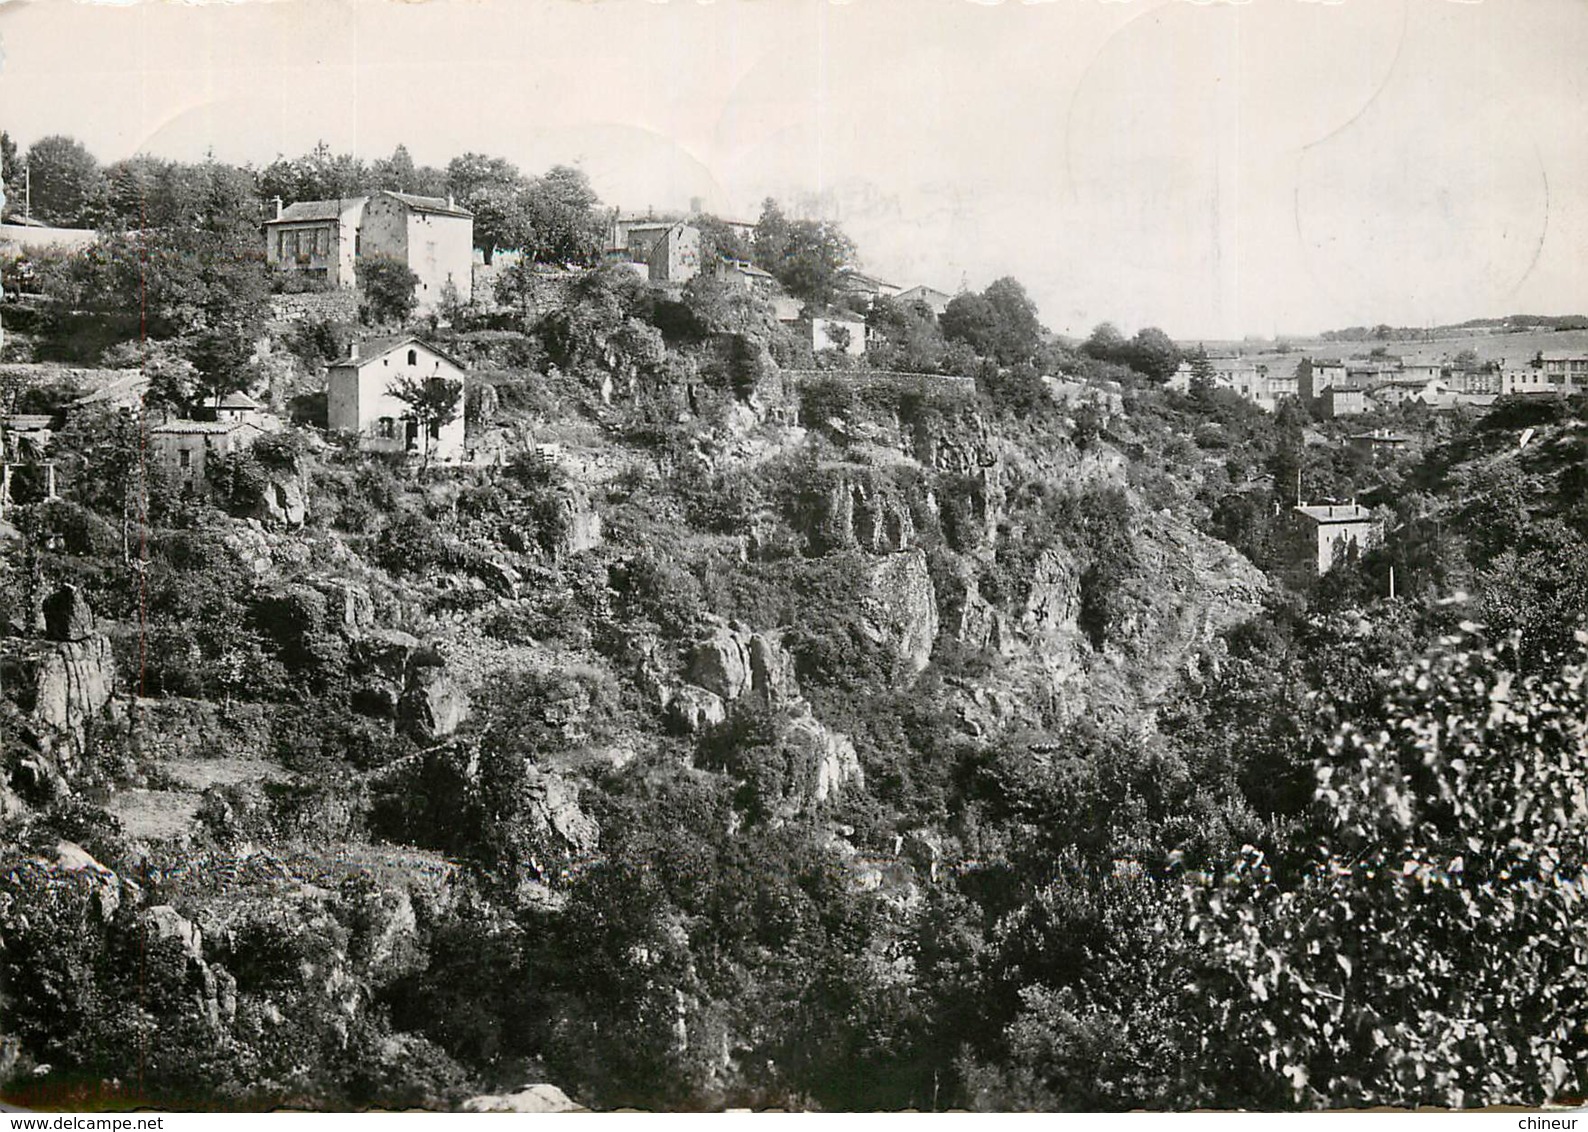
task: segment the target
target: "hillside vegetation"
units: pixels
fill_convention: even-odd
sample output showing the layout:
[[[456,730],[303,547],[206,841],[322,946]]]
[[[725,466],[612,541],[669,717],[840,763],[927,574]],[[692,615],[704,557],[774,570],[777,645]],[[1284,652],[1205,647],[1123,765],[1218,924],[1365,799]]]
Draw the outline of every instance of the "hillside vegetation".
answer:
[[[140,417],[78,410],[53,440],[60,499],[20,479],[2,536],[0,1064],[8,1100],[29,1105],[452,1107],[549,1081],[589,1108],[1068,1109],[1530,1105],[1582,1096],[1588,1078],[1584,651],[1579,627],[1588,597],[1588,408],[1579,401],[1500,402],[1482,416],[1410,408],[1374,421],[1416,438],[1393,462],[1371,460],[1292,402],[1269,416],[1224,391],[1182,396],[1162,388],[1157,335],[1144,332],[1113,361],[1045,342],[1018,282],[1002,280],[945,320],[878,302],[869,364],[802,346],[758,295],[700,281],[670,291],[603,266],[573,273],[559,296],[417,327],[470,366],[467,423],[501,463],[429,468],[366,453],[314,426],[327,363],[365,326],[268,321],[262,274],[205,313],[180,306],[148,345],[106,342],[95,361],[142,363],[160,396],[187,407],[236,380],[297,421],[186,485],[145,453]],[[1298,481],[1310,499],[1365,500],[1386,523],[1387,541],[1316,579],[1288,517]],[[114,298],[71,306],[57,293],[15,343],[49,358],[84,320],[114,339]],[[17,392],[17,409],[51,412],[75,394],[68,372]],[[270,347],[226,362],[204,352],[244,325]],[[60,261],[56,278],[102,279],[103,264]],[[222,216],[195,241],[235,237]]]

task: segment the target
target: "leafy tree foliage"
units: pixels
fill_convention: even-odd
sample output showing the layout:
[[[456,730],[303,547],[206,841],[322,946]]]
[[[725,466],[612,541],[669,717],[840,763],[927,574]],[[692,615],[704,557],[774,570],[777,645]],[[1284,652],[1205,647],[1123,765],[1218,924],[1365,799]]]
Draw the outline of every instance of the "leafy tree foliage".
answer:
[[[981,294],[965,293],[951,300],[939,321],[945,338],[966,343],[982,357],[995,359],[1005,365],[1031,361],[1041,347],[1043,330],[1038,320],[1036,307],[1019,282],[1008,276],[991,283]]]
[[[1318,769],[1318,799],[1327,823],[1316,862],[1295,871],[1278,871],[1256,850],[1247,850],[1217,882],[1192,890],[1192,927],[1204,957],[1189,1003],[1207,1023],[1199,1043],[1212,1079],[1249,1083],[1248,1103],[1368,1106],[1535,1104],[1584,1089],[1585,1040],[1580,1025],[1588,983],[1577,957],[1588,943],[1579,895],[1588,877],[1588,823],[1580,783],[1584,674],[1580,659],[1548,676],[1519,676],[1514,645],[1488,646],[1469,636],[1442,646],[1405,671],[1390,689],[1389,728],[1374,731],[1342,723]]]
[[[852,243],[835,222],[809,220],[791,220],[785,216],[777,202],[769,198],[765,201],[756,229],[754,247],[756,264],[771,273],[789,293],[819,307],[829,304],[835,297],[841,269],[852,261],[855,249]]]
[[[405,262],[395,257],[370,255],[362,257],[356,268],[361,295],[360,316],[367,325],[403,325],[410,319],[417,305],[418,276]]]
[[[32,216],[58,226],[93,227],[97,222],[104,189],[104,176],[97,161],[81,142],[63,135],[49,135],[34,143],[27,152],[26,168],[30,184]]]

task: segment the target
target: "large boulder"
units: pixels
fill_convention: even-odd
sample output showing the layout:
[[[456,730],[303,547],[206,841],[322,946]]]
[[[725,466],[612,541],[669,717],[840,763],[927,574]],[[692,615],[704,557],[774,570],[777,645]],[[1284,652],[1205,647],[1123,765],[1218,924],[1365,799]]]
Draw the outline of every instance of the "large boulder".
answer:
[[[869,570],[868,592],[862,597],[863,629],[872,639],[888,648],[910,674],[919,673],[929,663],[939,626],[935,592],[923,550],[885,556]]]
[[[712,625],[709,635],[695,646],[687,674],[691,682],[715,694],[724,701],[730,702],[737,699],[751,688],[752,673],[744,636],[724,622]]]
[[[698,734],[726,721],[726,708],[723,700],[718,694],[697,686],[686,684],[672,691],[667,704],[668,713],[676,727],[687,733]]]
[[[781,634],[756,633],[750,636],[746,649],[750,670],[752,690],[762,694],[773,704],[797,700],[800,694],[797,682],[793,656],[782,646]]]
[[[340,578],[316,579],[312,584],[326,597],[326,613],[329,624],[349,634],[362,633],[374,628],[375,614],[373,597],[366,586]]]
[[[277,473],[268,478],[261,488],[255,508],[257,517],[269,523],[291,529],[302,527],[308,516],[308,498],[301,478],[295,474]]]
[[[589,853],[599,846],[600,829],[595,820],[579,807],[577,788],[558,775],[532,766],[527,769],[525,784],[531,800],[531,813],[543,830],[561,840],[575,853]]]
[[[77,586],[65,585],[52,592],[43,602],[43,613],[45,625],[45,636],[50,640],[60,642],[84,641],[93,635],[95,630],[94,617],[86,600]]]
[[[492,1113],[520,1113],[539,1114],[578,1111],[579,1107],[558,1087],[547,1084],[532,1084],[510,1094],[483,1094],[472,1097],[464,1101],[461,1107],[465,1112]]]
[[[863,788],[864,775],[854,744],[847,736],[829,729],[807,711],[788,720],[783,731],[783,740],[807,753],[811,776],[807,787],[809,800],[816,803],[824,802],[850,783]]]
[[[470,702],[466,693],[444,668],[424,667],[412,672],[397,708],[399,722],[415,738],[424,742],[430,742],[453,734],[469,714]]]

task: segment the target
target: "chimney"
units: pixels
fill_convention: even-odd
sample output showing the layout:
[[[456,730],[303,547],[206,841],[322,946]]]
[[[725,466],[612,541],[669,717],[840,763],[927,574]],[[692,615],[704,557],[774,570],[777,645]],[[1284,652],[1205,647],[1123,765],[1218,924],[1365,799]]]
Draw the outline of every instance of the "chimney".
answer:
[[[447,204],[450,209],[455,209],[456,207],[454,195],[450,190],[447,197]]]
[[[283,198],[278,195],[274,198],[275,210],[275,218],[280,219],[283,213]]]
[[[350,360],[357,361],[360,356],[360,343],[355,339],[350,345],[349,356]]]

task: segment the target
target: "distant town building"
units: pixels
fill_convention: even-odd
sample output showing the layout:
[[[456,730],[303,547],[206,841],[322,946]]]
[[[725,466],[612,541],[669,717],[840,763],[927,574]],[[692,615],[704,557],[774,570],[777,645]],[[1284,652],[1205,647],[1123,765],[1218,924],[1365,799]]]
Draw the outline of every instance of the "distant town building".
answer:
[[[891,297],[899,294],[901,290],[898,286],[853,268],[842,268],[839,273],[836,288],[838,295],[856,298],[867,306],[880,297]]]
[[[1349,446],[1355,451],[1379,460],[1391,459],[1408,448],[1412,441],[1411,437],[1385,429],[1375,429],[1368,432],[1353,435],[1348,438]]]
[[[1365,390],[1338,385],[1325,388],[1321,398],[1321,408],[1327,417],[1339,417],[1362,414],[1367,411],[1367,399]]]
[[[409,334],[354,342],[347,357],[332,364],[328,373],[327,423],[330,431],[356,434],[360,448],[369,451],[424,456],[445,462],[463,458],[465,435],[461,396],[455,418],[439,428],[426,428],[414,417],[412,408],[392,392],[399,382],[408,378],[445,380],[457,384],[461,394],[465,378],[464,368],[453,358]]]
[[[1316,573],[1321,575],[1345,560],[1353,551],[1359,554],[1380,545],[1383,535],[1383,525],[1373,518],[1370,509],[1355,503],[1298,505],[1293,510],[1307,543],[1309,555],[1315,550]]]
[[[420,312],[430,312],[440,305],[450,285],[457,301],[468,303],[472,299],[473,215],[449,199],[386,191],[373,194],[365,208],[360,254],[364,256],[387,256],[403,262],[417,275],[416,298]]]
[[[765,292],[769,292],[776,288],[776,280],[770,273],[746,261],[723,257],[718,262],[715,271],[717,280],[732,285]]]
[[[335,200],[298,202],[283,208],[277,201],[277,215],[264,223],[267,263],[273,270],[300,273],[332,287],[355,287],[358,261],[371,256],[386,256],[403,263],[418,276],[415,293],[419,311],[431,312],[440,304],[450,284],[459,301],[466,302],[472,298],[473,254],[473,215],[448,199],[387,191]]]
[[[929,286],[917,285],[901,292],[895,297],[898,302],[906,306],[920,304],[928,308],[934,316],[942,316],[953,296]]]
[[[699,229],[685,222],[679,222],[669,227],[650,245],[644,261],[648,266],[648,277],[652,282],[681,284],[686,283],[699,275],[702,267],[702,235]]]
[[[1588,353],[1563,351],[1543,351],[1538,358],[1538,366],[1545,382],[1560,392],[1581,392],[1588,389]]]
[[[188,479],[203,477],[208,461],[219,455],[227,455],[247,449],[263,435],[282,427],[280,419],[263,411],[259,403],[245,393],[238,391],[226,395],[212,410],[215,420],[175,419],[149,429],[150,449],[156,457]]]

